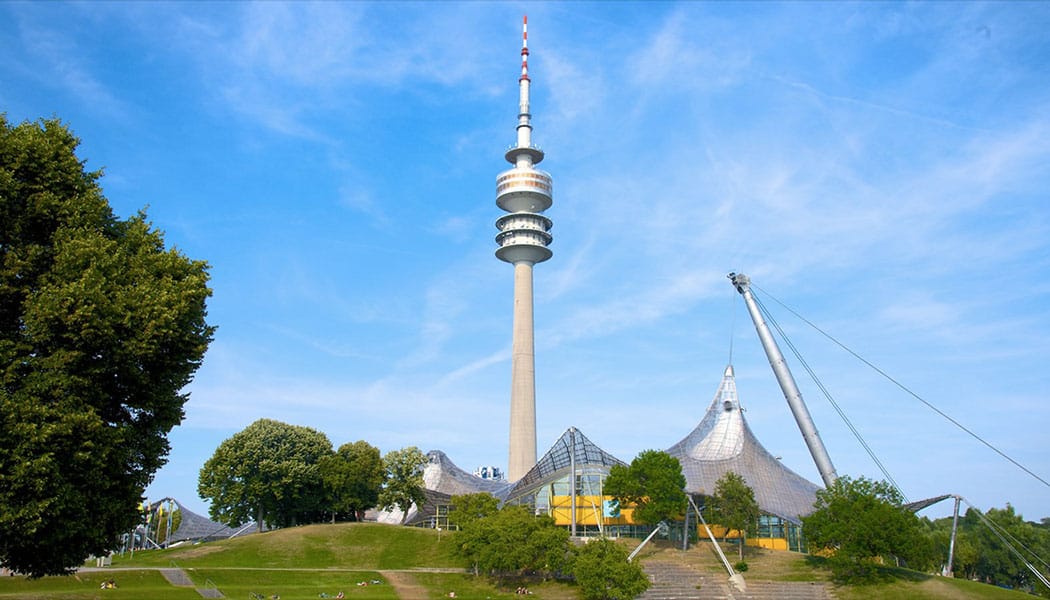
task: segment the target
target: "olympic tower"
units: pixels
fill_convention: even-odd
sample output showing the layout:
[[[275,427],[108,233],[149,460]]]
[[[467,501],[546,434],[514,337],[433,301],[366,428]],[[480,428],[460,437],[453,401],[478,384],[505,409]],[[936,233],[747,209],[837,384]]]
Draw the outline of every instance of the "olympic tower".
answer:
[[[535,465],[537,459],[536,440],[533,302],[533,265],[547,260],[553,255],[550,249],[552,221],[542,213],[552,205],[552,180],[551,175],[534,167],[544,159],[544,153],[530,141],[532,130],[529,103],[530,79],[528,75],[527,20],[525,16],[523,23],[522,67],[519,82],[519,109],[517,129],[517,143],[506,152],[505,159],[514,166],[497,177],[497,206],[507,213],[496,220],[497,258],[514,265],[514,294],[510,428],[508,467],[508,481],[517,481]]]

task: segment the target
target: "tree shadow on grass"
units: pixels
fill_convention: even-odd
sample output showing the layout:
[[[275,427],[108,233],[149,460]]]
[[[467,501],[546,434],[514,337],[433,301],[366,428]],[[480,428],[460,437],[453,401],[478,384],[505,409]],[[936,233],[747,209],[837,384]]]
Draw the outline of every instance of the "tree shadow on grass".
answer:
[[[903,581],[917,583],[930,579],[931,575],[899,567],[880,564],[870,561],[862,561],[850,562],[821,559],[825,568],[830,568],[832,575],[832,579],[836,584],[856,586],[885,584]]]

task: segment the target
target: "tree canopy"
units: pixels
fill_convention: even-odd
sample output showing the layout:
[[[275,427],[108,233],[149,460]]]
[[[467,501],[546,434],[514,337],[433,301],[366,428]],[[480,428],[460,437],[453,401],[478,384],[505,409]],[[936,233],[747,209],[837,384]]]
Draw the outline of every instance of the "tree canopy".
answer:
[[[333,523],[341,513],[356,521],[363,521],[364,511],[377,506],[379,494],[386,477],[385,467],[379,449],[362,440],[340,446],[336,453],[322,458],[318,464],[327,494],[327,505],[332,514]]]
[[[507,506],[489,515],[472,520],[454,534],[458,553],[469,561],[476,574],[483,573],[497,577],[521,574],[527,571],[550,575],[562,572],[568,565],[570,556],[568,531],[564,528],[556,526],[552,518],[546,515],[536,516],[526,506]]]
[[[409,510],[413,504],[420,505],[425,498],[423,475],[424,468],[428,461],[428,457],[413,445],[399,450],[390,451],[385,455],[383,460],[386,471],[386,480],[379,497],[379,505],[385,509],[389,510],[396,507],[402,511],[402,523],[407,519]]]
[[[903,507],[900,493],[888,483],[864,478],[853,479],[848,476],[840,476],[833,485],[816,493],[815,512],[801,520],[811,549],[825,548],[832,552],[829,560],[837,577],[845,581],[862,580],[871,576],[877,558],[898,557],[907,560],[915,551],[923,551],[926,545],[921,524],[915,514]]]
[[[320,461],[334,452],[327,436],[311,428],[291,425],[270,419],[259,419],[223,442],[201,469],[198,485],[200,497],[212,500],[209,513],[214,520],[233,526],[254,521],[260,526],[282,527],[319,521],[325,511],[325,490],[319,466]]]
[[[604,483],[604,492],[614,498],[621,504],[634,505],[633,518],[637,523],[655,524],[664,520],[676,518],[684,514],[687,500],[684,490],[686,483],[679,460],[663,451],[647,450],[640,453],[628,466],[614,465]]]
[[[573,575],[584,599],[589,600],[632,600],[649,588],[649,580],[639,564],[628,562],[628,552],[614,541],[604,538],[597,538],[589,541],[577,550],[573,563]]]
[[[214,329],[206,324],[207,264],[165,248],[162,233],[151,226],[144,213],[122,221],[113,214],[99,184],[101,171],[88,172],[75,153],[80,141],[57,118],[12,126],[0,113],[0,564],[33,576],[67,572],[91,554],[110,550],[118,536],[139,522],[138,504],[153,475],[165,462],[169,447],[166,435],[182,420],[187,396],[182,391],[200,365]]]
[[[730,529],[741,532],[741,538],[739,548],[739,556],[742,561],[746,535],[755,533],[760,515],[759,507],[755,499],[753,489],[747,485],[743,477],[729,470],[715,483],[715,493],[710,499],[711,520],[727,528],[727,536]]]
[[[1011,542],[1030,564],[1039,565],[1050,555],[1050,528],[1047,524],[1048,518],[1043,518],[1041,523],[1028,522],[1008,503],[1005,508],[993,508],[984,513],[984,520],[975,508],[970,508],[960,517],[954,555],[953,571],[955,576],[1031,592],[1044,597],[1050,597],[1050,590],[1032,574],[1025,563],[1005,545],[999,535]],[[948,517],[931,523],[931,536],[936,540],[941,560],[946,558],[952,519]],[[997,529],[999,536],[989,525]]]
[[[453,496],[450,501],[451,507],[448,518],[450,524],[461,529],[469,526],[480,519],[491,516],[499,510],[499,500],[487,492],[480,492],[470,494]]]

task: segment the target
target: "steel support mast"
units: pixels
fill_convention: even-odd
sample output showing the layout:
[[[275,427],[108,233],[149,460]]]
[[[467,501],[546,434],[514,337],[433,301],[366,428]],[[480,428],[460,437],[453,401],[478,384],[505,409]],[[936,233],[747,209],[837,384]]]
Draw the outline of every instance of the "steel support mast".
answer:
[[[745,274],[729,273],[729,278],[744,300],[770,364],[809,450],[826,487],[831,487],[837,478],[837,474],[789,368],[758,307],[750,288],[750,280]]]

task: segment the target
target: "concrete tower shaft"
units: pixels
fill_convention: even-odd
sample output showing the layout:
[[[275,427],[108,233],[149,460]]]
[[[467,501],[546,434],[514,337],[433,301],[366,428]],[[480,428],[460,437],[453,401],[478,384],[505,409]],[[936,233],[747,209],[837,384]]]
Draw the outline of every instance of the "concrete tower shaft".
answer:
[[[544,159],[544,153],[532,143],[532,129],[529,97],[531,81],[528,72],[527,17],[523,21],[522,65],[519,80],[519,107],[516,144],[507,150],[505,158],[514,167],[497,175],[497,206],[507,213],[496,220],[497,259],[514,264],[514,299],[512,341],[512,369],[508,474],[509,481],[517,481],[532,468],[537,461],[536,440],[533,300],[532,265],[548,260],[553,255],[550,249],[552,221],[541,213],[552,206],[553,185],[551,175],[534,167]]]

